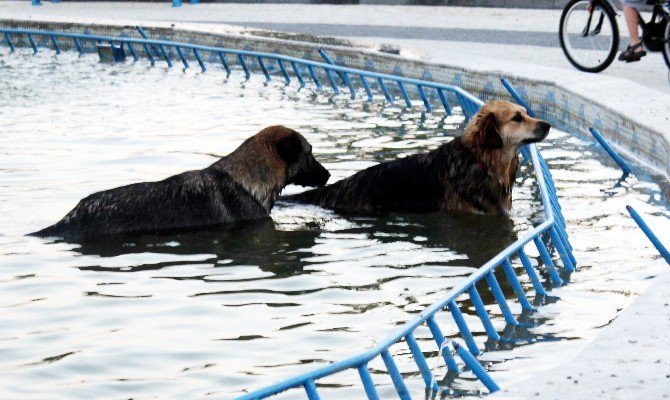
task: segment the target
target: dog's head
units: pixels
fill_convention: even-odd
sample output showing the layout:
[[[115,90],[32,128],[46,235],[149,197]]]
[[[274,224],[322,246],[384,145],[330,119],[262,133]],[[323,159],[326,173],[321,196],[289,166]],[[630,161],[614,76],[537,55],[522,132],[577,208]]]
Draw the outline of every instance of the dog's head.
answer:
[[[551,125],[545,121],[530,117],[524,107],[505,101],[492,101],[485,104],[476,114],[466,129],[467,140],[477,147],[487,150],[501,149],[506,148],[515,150],[524,144],[542,141],[548,135]]]
[[[286,184],[294,184],[304,186],[308,186],[323,187],[328,181],[330,174],[315,158],[312,153],[312,147],[302,135],[291,129],[281,126],[274,126],[263,129],[269,132],[268,140],[279,158],[286,164]]]

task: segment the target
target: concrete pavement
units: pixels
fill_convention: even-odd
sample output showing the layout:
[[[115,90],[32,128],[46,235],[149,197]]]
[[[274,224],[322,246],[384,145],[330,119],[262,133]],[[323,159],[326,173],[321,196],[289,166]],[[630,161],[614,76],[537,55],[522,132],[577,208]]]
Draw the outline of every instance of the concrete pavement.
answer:
[[[670,399],[670,336],[666,335],[670,317],[670,306],[667,295],[667,289],[670,284],[670,270],[655,279],[654,283],[627,308],[583,351],[574,358],[555,368],[542,372],[540,379],[534,378],[530,381],[502,390],[492,398],[510,400],[533,399],[551,400],[574,399],[594,399],[613,400],[636,399]]]

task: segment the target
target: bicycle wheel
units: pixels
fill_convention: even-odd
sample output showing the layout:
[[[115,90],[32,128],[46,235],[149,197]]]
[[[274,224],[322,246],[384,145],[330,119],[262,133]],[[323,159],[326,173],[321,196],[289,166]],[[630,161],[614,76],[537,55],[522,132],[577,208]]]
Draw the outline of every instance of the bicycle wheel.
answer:
[[[619,33],[614,11],[607,1],[587,0],[572,0],[564,8],[561,16],[559,28],[559,38],[562,49],[571,64],[581,71],[590,72],[601,72],[613,62],[619,46]]]
[[[665,28],[663,34],[663,38],[664,44],[663,42],[662,52],[667,66],[670,68],[670,19],[666,19]]]

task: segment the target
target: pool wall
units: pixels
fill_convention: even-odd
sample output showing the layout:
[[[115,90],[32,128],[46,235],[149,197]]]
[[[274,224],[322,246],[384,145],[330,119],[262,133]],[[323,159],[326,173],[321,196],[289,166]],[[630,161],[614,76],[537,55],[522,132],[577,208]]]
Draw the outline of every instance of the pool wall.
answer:
[[[552,82],[533,80],[501,73],[474,71],[446,65],[433,63],[380,52],[376,50],[338,45],[319,44],[243,34],[212,33],[163,27],[148,27],[144,29],[151,38],[214,46],[283,54],[323,62],[318,50],[322,48],[327,50],[333,60],[340,65],[456,85],[477,96],[484,101],[495,99],[512,99],[500,82],[501,77],[508,79],[517,89],[521,95],[537,113],[558,128],[582,135],[589,141],[588,128],[592,127],[600,131],[618,150],[654,171],[670,179],[670,140],[660,130],[664,127],[650,127],[623,115],[586,97],[556,85]],[[135,27],[126,25],[57,23],[51,22],[12,21],[0,21],[0,26],[7,28],[33,29],[95,34],[99,35],[139,37]],[[47,39],[40,39],[37,45],[50,46]],[[66,49],[73,44],[64,41],[61,48]],[[17,42],[21,47],[29,44]]]

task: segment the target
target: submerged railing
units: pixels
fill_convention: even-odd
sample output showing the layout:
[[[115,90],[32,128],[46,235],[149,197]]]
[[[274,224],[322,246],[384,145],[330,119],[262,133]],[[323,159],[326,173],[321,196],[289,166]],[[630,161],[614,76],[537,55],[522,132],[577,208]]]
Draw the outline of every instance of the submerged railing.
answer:
[[[481,267],[447,294],[372,348],[348,359],[331,364],[244,395],[238,399],[261,399],[295,388],[302,388],[310,400],[319,399],[317,380],[348,369],[357,370],[364,391],[369,399],[379,399],[378,394],[368,367],[369,362],[381,357],[400,399],[411,399],[409,391],[391,353],[391,347],[404,343],[408,347],[427,388],[432,391],[439,389],[422,350],[414,335],[417,328],[426,324],[449,373],[458,372],[460,368],[449,345],[464,363],[491,392],[499,388],[476,359],[481,352],[457,302],[459,296],[467,296],[473,305],[488,338],[494,341],[502,340],[483,303],[478,285],[488,288],[508,325],[517,326],[521,325],[512,311],[495,274],[501,270],[515,294],[523,312],[534,311],[512,263],[520,263],[537,296],[546,296],[546,290],[525,249],[528,245],[536,248],[549,276],[551,286],[560,286],[565,283],[551,254],[556,249],[565,273],[574,272],[576,264],[568,238],[556,191],[548,166],[535,145],[527,145],[521,151],[525,160],[531,164],[535,173],[545,220]],[[310,79],[320,90],[323,86],[319,78],[325,76],[334,93],[339,93],[339,86],[347,86],[352,99],[358,95],[351,78],[356,78],[371,102],[375,98],[367,78],[376,83],[387,102],[394,101],[386,84],[394,83],[408,108],[412,106],[406,86],[416,89],[427,111],[433,110],[425,89],[434,90],[448,115],[452,110],[446,95],[454,96],[467,119],[471,118],[483,104],[480,100],[456,86],[334,65],[325,52],[321,52],[326,64],[282,55],[149,39],[139,27],[143,38],[111,37],[94,35],[18,29],[0,29],[11,52],[15,50],[14,38],[25,37],[35,53],[39,51],[33,36],[42,36],[49,40],[54,51],[60,54],[63,39],[70,40],[73,48],[81,53],[85,52],[83,42],[106,43],[127,49],[135,60],[139,60],[138,46],[152,64],[161,57],[170,68],[173,64],[168,49],[174,50],[185,68],[190,68],[185,51],[190,51],[204,73],[207,68],[200,52],[213,54],[229,75],[231,70],[227,57],[233,54],[247,79],[252,74],[248,61],[255,59],[266,80],[271,80],[271,72],[281,75],[288,85],[294,77],[302,87]],[[461,345],[456,341],[448,341],[436,319],[437,314],[448,312],[466,346]],[[266,61],[276,63],[276,70],[271,71]],[[508,83],[504,83],[514,96],[514,91]],[[308,71],[307,79],[303,74],[304,69]]]

